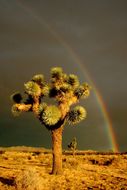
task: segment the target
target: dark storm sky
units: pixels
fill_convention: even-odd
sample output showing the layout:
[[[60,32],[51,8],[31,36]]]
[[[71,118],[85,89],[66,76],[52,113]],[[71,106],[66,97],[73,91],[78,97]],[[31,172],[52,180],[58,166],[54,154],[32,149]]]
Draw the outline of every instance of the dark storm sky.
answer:
[[[48,79],[50,67],[57,66],[62,66],[67,73],[73,73],[77,74],[83,83],[86,79],[83,72],[68,48],[69,47],[80,60],[84,68],[87,68],[90,76],[92,78],[100,93],[106,106],[113,125],[113,129],[116,136],[116,140],[121,151],[127,151],[127,103],[126,99],[127,95],[127,20],[127,0],[116,0],[71,0],[67,1],[57,0],[50,1],[50,0],[43,1],[39,0],[34,1],[24,0],[0,0],[0,117],[0,146],[24,145],[35,146],[41,146],[50,147],[50,133],[43,127],[40,124],[31,114],[24,114],[17,118],[13,117],[10,110],[12,105],[9,96],[16,90],[23,91],[23,84],[32,77],[33,74],[44,73]],[[75,127],[66,126],[64,133],[64,148],[75,135],[78,140],[79,148],[86,149],[105,150],[111,148],[106,130],[106,125],[93,91],[88,100],[83,103],[88,111],[88,119]]]

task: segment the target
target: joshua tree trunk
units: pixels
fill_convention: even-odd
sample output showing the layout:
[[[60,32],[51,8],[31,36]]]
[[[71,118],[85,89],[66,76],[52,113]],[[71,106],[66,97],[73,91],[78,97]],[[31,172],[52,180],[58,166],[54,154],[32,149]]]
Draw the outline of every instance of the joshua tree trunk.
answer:
[[[53,157],[52,170],[52,174],[57,174],[55,175],[60,174],[62,174],[62,135],[63,127],[61,126],[60,128],[52,130],[52,151]]]

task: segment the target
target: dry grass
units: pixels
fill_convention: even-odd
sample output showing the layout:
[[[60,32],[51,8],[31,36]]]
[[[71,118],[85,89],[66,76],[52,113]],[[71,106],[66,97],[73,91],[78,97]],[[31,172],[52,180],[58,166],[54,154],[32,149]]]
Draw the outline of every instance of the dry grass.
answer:
[[[63,175],[56,176],[50,175],[51,168],[52,162],[52,157],[51,152],[52,151],[38,148],[33,148],[20,147],[16,148],[12,148],[8,149],[0,148],[0,190],[64,190],[62,189],[69,190],[90,190],[95,189],[95,190],[99,189],[104,190],[127,190],[127,154],[120,154],[106,153],[100,154],[97,152],[79,152],[74,158],[67,150],[63,155]]]

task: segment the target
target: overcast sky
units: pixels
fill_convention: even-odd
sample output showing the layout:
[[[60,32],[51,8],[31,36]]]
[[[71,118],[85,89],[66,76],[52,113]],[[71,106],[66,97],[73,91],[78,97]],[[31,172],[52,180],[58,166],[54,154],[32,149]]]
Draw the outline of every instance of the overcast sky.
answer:
[[[45,74],[48,80],[50,68],[54,66],[60,66],[64,68],[65,72],[77,74],[82,82],[89,80],[84,74],[85,67],[89,74],[89,76],[93,81],[103,99],[103,103],[106,105],[109,117],[111,119],[114,132],[120,151],[127,151],[127,98],[127,0],[116,0],[65,0],[48,0],[44,1],[38,0],[10,0],[0,0],[0,113],[1,117],[0,122],[0,146],[13,146],[17,145],[40,146],[44,146],[48,148],[51,146],[50,133],[30,114],[22,114],[19,118],[14,118],[11,113],[11,106],[10,95],[15,91],[23,91],[23,84],[32,77],[35,73],[41,73]],[[111,146],[108,135],[106,131],[106,124],[101,109],[96,100],[94,89],[88,100],[82,103],[86,108],[88,112],[88,118],[76,127],[66,126],[63,136],[63,145],[65,149],[71,140],[76,135],[79,149],[110,150]]]

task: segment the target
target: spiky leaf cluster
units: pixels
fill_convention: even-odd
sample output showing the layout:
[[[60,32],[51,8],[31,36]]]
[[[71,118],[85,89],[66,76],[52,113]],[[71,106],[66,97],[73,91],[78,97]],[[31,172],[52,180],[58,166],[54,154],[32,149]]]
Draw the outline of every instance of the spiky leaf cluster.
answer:
[[[42,97],[43,96],[48,96],[49,95],[50,87],[49,86],[45,84],[41,90]]]
[[[86,83],[84,83],[84,84],[77,87],[74,92],[75,96],[79,99],[82,98],[87,98],[89,96],[90,92],[90,88],[88,84]]]
[[[12,111],[15,115],[19,115],[21,112],[26,111],[33,111],[36,116],[47,128],[51,130],[55,127],[56,128],[58,128],[61,123],[68,120],[70,124],[74,124],[79,122],[86,117],[86,112],[84,108],[80,106],[75,107],[75,108],[68,113],[68,111],[72,105],[78,103],[80,98],[85,98],[89,96],[90,88],[86,83],[80,85],[79,81],[77,76],[73,74],[68,75],[63,72],[62,68],[58,67],[55,67],[51,69],[51,83],[48,83],[44,81],[44,76],[40,74],[36,75],[34,75],[32,79],[26,83],[24,84],[26,97],[25,98],[20,95],[20,93],[15,93],[12,97],[13,101],[17,104],[12,107]],[[49,105],[45,103],[42,103],[44,95],[50,98],[55,98],[58,104],[58,107],[54,105]]]
[[[70,86],[66,83],[62,83],[61,85],[59,84],[60,85],[56,85],[51,88],[50,89],[49,93],[49,97],[59,97],[60,99],[60,96],[65,96],[65,94],[69,92],[71,90]]]
[[[45,103],[41,103],[38,108],[38,110],[39,116],[43,111],[44,113],[44,111],[48,105],[44,102]]]
[[[51,69],[51,77],[53,82],[55,82],[57,80],[61,79],[63,76],[63,71],[61,67],[55,67]]]
[[[67,83],[63,83],[63,84],[59,89],[61,92],[66,93],[70,91],[71,89],[70,85]]]
[[[43,109],[41,116],[42,120],[44,124],[50,126],[54,125],[59,121],[61,117],[61,113],[58,107],[54,105],[50,105],[52,106],[48,106]]]
[[[84,83],[86,84],[80,85],[80,84],[77,76],[73,74],[67,75],[65,74],[61,68],[57,67],[51,69],[51,79],[52,85],[50,87],[49,93],[49,97],[51,97],[56,98],[58,102],[61,102],[66,100],[68,102],[69,99],[73,98],[73,96],[77,97],[77,101],[78,100],[81,98],[85,98],[89,96],[90,89],[88,85],[88,84]]]
[[[90,91],[91,87],[86,83],[85,82],[82,86],[84,87],[84,96],[87,97],[90,95]]]
[[[32,79],[32,81],[36,82],[38,85],[43,86],[44,84],[44,76],[41,74],[36,74],[38,75],[34,75]]]
[[[64,73],[62,69],[58,67],[54,67],[56,68],[51,69],[51,84],[50,88],[49,97],[51,97],[56,98],[58,102],[60,102],[64,101],[68,102],[68,100],[72,98],[73,95],[74,97],[74,93],[73,93],[75,88],[79,85],[78,77],[77,76],[72,74],[68,75]]]
[[[81,106],[76,106],[74,109],[69,112],[67,116],[67,121],[68,119],[69,124],[74,124],[78,123],[82,120],[86,118],[86,110]]]
[[[41,90],[38,84],[32,81],[30,81],[24,84],[25,90],[25,91],[27,94],[32,96],[32,97],[36,96],[40,96],[41,92]]]
[[[77,98],[80,99],[82,96],[83,98],[84,90],[83,86],[78,86],[80,87],[76,88],[74,93]]]
[[[76,150],[77,146],[77,140],[75,136],[73,140],[71,140],[73,141],[68,144],[68,148],[73,149],[71,150]]]
[[[75,87],[79,86],[79,81],[77,76],[73,74],[71,74],[68,76],[67,83],[70,84],[73,88],[77,88]]]

